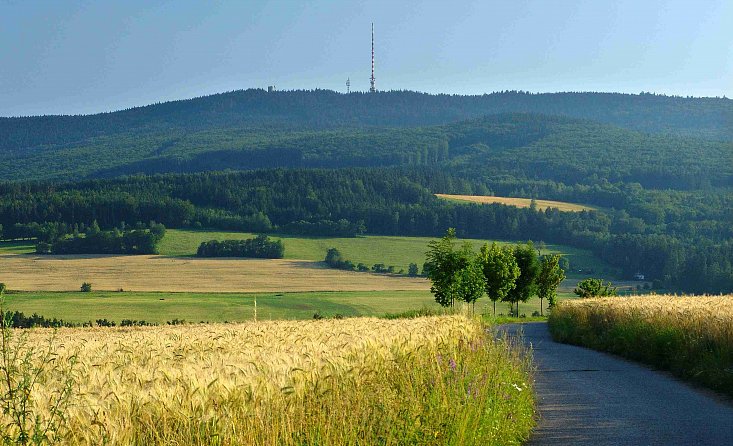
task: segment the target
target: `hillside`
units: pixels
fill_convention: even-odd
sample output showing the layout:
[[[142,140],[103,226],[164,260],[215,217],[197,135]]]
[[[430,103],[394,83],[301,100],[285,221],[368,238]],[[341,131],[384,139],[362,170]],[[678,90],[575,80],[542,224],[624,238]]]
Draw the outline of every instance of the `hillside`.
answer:
[[[472,177],[489,178],[505,175],[540,180],[549,180],[572,184],[593,184],[602,179],[613,182],[635,182],[652,188],[692,189],[733,184],[733,143],[696,138],[645,133],[573,118],[521,113],[503,113],[450,124],[408,128],[345,128],[325,130],[295,130],[282,127],[251,129],[232,127],[201,130],[171,130],[155,133],[125,133],[96,137],[75,143],[6,151],[0,162],[0,180],[68,179],[109,177],[142,173],[181,173],[224,170],[246,170],[277,167],[298,168],[382,167],[387,166],[439,166],[452,172]]]
[[[527,112],[584,118],[646,132],[683,134],[730,140],[733,136],[733,101],[725,98],[687,98],[645,94],[634,95],[611,93],[549,93],[535,94],[512,91],[473,96],[437,95],[406,91],[343,94],[325,90],[276,92],[270,93],[257,89],[248,89],[185,100],[156,104],[109,113],[83,116],[52,116],[0,118],[0,148],[15,149],[51,144],[64,144],[99,136],[167,130],[198,131],[204,129],[227,127],[286,126],[292,128],[323,128],[368,126],[409,127],[450,123],[490,114],[510,112]]]

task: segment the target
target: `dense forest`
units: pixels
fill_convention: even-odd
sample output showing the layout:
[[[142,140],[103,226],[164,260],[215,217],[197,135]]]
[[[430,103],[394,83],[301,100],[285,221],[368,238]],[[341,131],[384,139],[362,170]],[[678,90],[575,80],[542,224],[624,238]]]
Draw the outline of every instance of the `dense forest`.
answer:
[[[358,93],[346,95],[328,91],[265,92],[261,90],[246,90],[89,116],[53,116],[0,119],[0,180],[95,178],[130,174],[286,167],[364,167],[431,164],[444,162],[493,164],[494,157],[502,167],[518,153],[531,153],[528,169],[547,159],[547,149],[557,147],[565,154],[588,153],[591,159],[608,143],[612,145],[605,168],[621,177],[637,177],[659,151],[667,158],[683,154],[692,162],[704,155],[690,176],[722,152],[730,155],[733,136],[733,99],[697,98],[596,93],[531,94],[516,91],[479,96],[430,95],[411,92],[386,92],[373,95]],[[665,164],[660,171],[650,171],[652,182],[670,177]],[[586,174],[585,170],[564,169],[577,177]],[[634,170],[634,158],[645,161]],[[468,124],[455,124],[466,119]]]
[[[127,134],[123,136],[104,137],[69,145],[61,149],[51,146],[29,150],[7,151],[0,160],[0,180],[56,179],[64,181],[82,177],[113,177],[121,175],[271,168],[328,168],[406,166],[440,166],[458,174],[491,178],[504,175],[525,179],[544,179],[573,184],[588,184],[603,179],[613,182],[637,182],[648,188],[695,189],[733,184],[733,143],[696,138],[642,133],[578,119],[531,114],[500,114],[447,125],[401,129],[344,129],[317,131],[222,129],[183,134],[145,135]]]
[[[0,148],[15,149],[52,144],[66,144],[98,136],[173,130],[199,131],[205,129],[229,127],[260,127],[322,128],[375,126],[380,127],[411,127],[449,123],[486,115],[509,112],[527,112],[583,118],[646,132],[702,135],[715,139],[731,140],[733,131],[728,125],[733,117],[733,101],[725,98],[688,98],[641,93],[637,95],[612,93],[577,92],[536,94],[519,91],[508,91],[472,96],[421,93],[408,91],[393,91],[370,94],[358,92],[343,94],[328,90],[267,92],[260,89],[248,89],[183,100],[161,103],[114,112],[83,116],[49,116],[0,118]]]
[[[97,220],[101,227],[114,228],[124,221],[157,221],[168,227],[209,227],[261,232],[287,232],[306,224],[341,229],[340,235],[377,234],[394,235],[439,236],[449,227],[456,227],[459,236],[542,241],[567,244],[588,249],[620,269],[629,277],[640,271],[666,288],[700,292],[733,291],[733,227],[730,223],[733,195],[730,190],[684,191],[646,190],[639,185],[609,184],[604,187],[557,187],[565,194],[589,202],[612,201],[620,205],[597,212],[562,212],[552,209],[541,211],[498,205],[460,204],[436,198],[433,193],[473,193],[488,191],[493,184],[467,180],[437,170],[372,168],[328,170],[306,169],[281,169],[234,173],[212,173],[142,176],[54,185],[50,183],[7,183],[0,186],[0,221],[8,238],[15,237],[30,223],[63,222],[69,226]],[[552,183],[543,183],[549,191]]]

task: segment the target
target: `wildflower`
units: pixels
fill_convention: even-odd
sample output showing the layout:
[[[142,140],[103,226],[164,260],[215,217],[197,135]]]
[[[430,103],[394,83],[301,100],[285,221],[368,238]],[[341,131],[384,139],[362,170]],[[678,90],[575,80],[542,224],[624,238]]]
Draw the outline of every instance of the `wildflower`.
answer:
[[[453,372],[454,371],[455,371],[457,365],[456,364],[455,360],[452,358],[450,358],[449,362],[449,366]]]

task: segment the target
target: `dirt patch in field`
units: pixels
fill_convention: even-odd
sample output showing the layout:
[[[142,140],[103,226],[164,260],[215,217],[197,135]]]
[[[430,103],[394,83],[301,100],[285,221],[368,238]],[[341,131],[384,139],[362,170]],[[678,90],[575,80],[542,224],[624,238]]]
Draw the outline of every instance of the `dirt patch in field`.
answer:
[[[210,259],[182,258],[155,256],[78,256],[0,255],[0,279],[9,289],[25,291],[78,291],[83,282],[91,282],[94,290],[154,291],[185,292],[241,292],[362,291],[427,290],[430,284],[424,279],[342,271],[328,268],[317,262],[298,260],[231,259],[227,258]]]
[[[486,204],[494,204],[492,203],[514,206],[522,208],[529,208],[532,200],[527,198],[498,197],[494,196],[460,195],[436,194],[437,197],[446,199]],[[576,212],[587,210],[594,210],[593,207],[572,203],[548,200],[539,200],[535,200],[538,209],[543,210],[550,208],[556,208],[561,211]]]

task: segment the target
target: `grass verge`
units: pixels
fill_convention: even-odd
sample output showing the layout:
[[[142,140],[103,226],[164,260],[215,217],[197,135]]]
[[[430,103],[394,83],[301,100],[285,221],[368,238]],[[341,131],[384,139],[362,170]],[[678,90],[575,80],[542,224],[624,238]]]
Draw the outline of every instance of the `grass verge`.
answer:
[[[650,295],[622,298],[584,299],[562,301],[549,316],[549,329],[555,340],[610,352],[669,371],[682,378],[693,381],[733,397],[733,296],[670,296]]]

